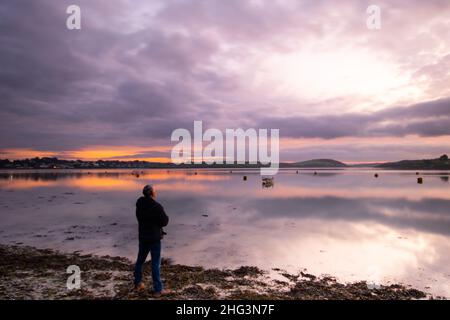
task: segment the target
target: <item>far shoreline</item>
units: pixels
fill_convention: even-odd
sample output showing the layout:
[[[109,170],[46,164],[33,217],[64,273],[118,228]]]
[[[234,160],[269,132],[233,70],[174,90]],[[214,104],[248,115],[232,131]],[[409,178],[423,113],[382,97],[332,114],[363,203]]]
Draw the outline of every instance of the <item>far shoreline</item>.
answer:
[[[93,170],[130,169],[134,170],[155,169],[226,169],[230,170],[245,169],[261,169],[266,168],[289,169],[299,170],[304,169],[334,169],[357,168],[372,168],[381,170],[385,169],[404,170],[450,170],[450,161],[447,155],[445,154],[438,158],[430,159],[412,160],[369,162],[368,161],[357,163],[347,162],[347,163],[332,159],[322,158],[296,162],[276,162],[272,167],[272,163],[261,163],[259,160],[254,162],[245,160],[230,163],[223,160],[211,163],[205,162],[178,163],[141,160],[131,160],[127,161],[121,160],[89,160],[59,159],[55,157],[51,157],[19,159],[12,160],[6,159],[0,159],[0,169],[84,169]]]

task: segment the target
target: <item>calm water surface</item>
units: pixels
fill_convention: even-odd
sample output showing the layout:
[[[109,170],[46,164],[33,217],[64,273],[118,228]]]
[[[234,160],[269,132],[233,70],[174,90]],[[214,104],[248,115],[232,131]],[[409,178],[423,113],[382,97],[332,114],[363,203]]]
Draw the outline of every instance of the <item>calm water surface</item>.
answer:
[[[221,170],[151,170],[139,171],[139,178],[131,170],[85,171],[0,171],[0,242],[7,244],[24,244],[72,251],[80,250],[86,253],[120,255],[135,259],[137,245],[137,225],[133,208],[144,184],[151,183],[156,185],[162,203],[171,219],[164,245],[164,255],[178,263],[211,267],[236,267],[242,265],[256,265],[267,270],[276,267],[293,272],[306,268],[311,273],[332,275],[343,281],[367,280],[377,283],[403,282],[432,293],[450,297],[450,187],[448,171],[422,173],[424,184],[418,185],[416,173],[407,171],[378,171],[379,178],[374,178],[374,171],[361,169],[343,170],[318,170],[315,176],[311,170],[284,170],[276,176],[273,188],[262,188],[259,171]],[[242,181],[245,174],[249,180]]]

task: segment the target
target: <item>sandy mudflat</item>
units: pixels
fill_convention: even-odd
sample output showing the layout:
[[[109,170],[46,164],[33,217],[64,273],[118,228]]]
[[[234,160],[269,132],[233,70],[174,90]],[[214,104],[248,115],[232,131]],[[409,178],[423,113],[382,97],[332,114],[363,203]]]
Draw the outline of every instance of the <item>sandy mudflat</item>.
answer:
[[[45,250],[29,247],[0,245],[0,299],[153,299],[150,291],[137,292],[133,291],[132,278],[133,263],[126,258],[105,256],[81,255],[77,253],[63,253],[49,249]],[[174,264],[169,261],[163,261],[162,271],[165,287],[171,291],[161,299],[410,299],[435,298],[421,291],[401,285],[371,286],[364,282],[343,284],[328,276],[317,277],[307,273],[290,274],[278,269],[271,270],[279,276],[275,277],[255,267],[243,266],[234,270],[207,269]],[[65,271],[69,265],[78,265],[81,270],[81,288],[77,290],[67,290],[66,283],[69,276]],[[150,267],[147,262],[144,273],[145,280],[150,281]]]

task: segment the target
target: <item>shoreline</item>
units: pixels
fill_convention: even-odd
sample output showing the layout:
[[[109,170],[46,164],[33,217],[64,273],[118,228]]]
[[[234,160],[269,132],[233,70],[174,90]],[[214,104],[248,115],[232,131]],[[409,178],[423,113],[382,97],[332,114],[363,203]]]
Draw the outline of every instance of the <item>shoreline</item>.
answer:
[[[372,286],[365,281],[350,283],[339,283],[335,278],[328,276],[317,276],[301,271],[294,275],[280,269],[272,269],[280,275],[279,279],[275,279],[262,270],[254,266],[242,266],[236,269],[206,269],[202,267],[174,264],[170,261],[163,259],[161,272],[165,287],[171,292],[160,299],[176,300],[180,299],[195,300],[247,299],[252,300],[404,300],[417,299],[440,299],[444,297],[434,297],[422,291],[399,284]],[[66,299],[96,299],[141,300],[154,299],[149,290],[134,292],[132,280],[133,262],[127,258],[74,253],[64,253],[51,249],[38,249],[27,246],[0,245],[0,300],[17,299],[55,300]],[[78,265],[81,270],[81,289],[68,290],[66,286],[67,280],[71,274],[65,273],[69,265]],[[144,266],[144,280],[148,287],[151,278],[149,261]]]

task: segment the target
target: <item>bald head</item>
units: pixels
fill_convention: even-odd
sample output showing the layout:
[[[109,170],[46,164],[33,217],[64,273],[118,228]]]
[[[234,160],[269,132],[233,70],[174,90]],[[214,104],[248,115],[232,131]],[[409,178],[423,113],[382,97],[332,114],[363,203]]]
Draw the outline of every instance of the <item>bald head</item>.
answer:
[[[156,191],[154,186],[152,185],[146,185],[143,189],[143,194],[145,197],[149,197],[156,198]]]

